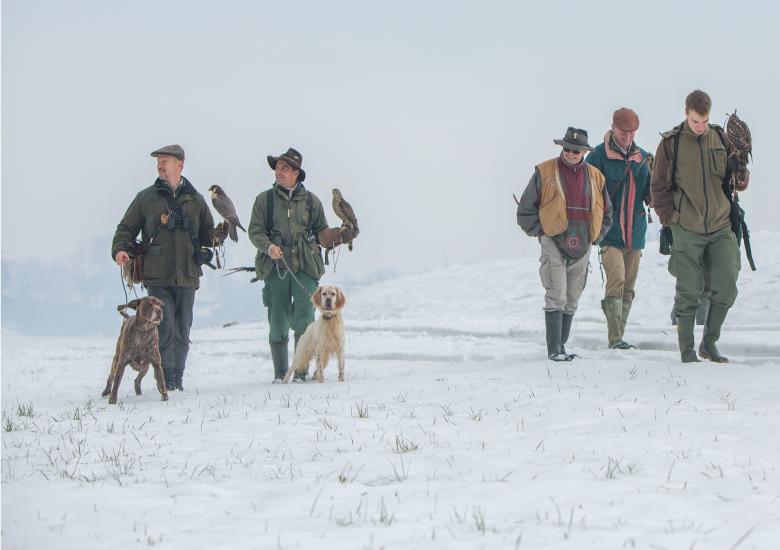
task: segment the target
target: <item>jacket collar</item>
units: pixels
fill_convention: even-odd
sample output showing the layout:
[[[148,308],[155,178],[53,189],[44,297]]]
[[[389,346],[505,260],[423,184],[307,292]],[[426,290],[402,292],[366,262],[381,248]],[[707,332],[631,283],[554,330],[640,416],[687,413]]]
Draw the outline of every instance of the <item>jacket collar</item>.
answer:
[[[194,193],[194,188],[190,182],[183,176],[181,178],[181,182],[174,191],[163,179],[157,178],[153,186],[159,191],[173,194],[177,198],[182,196],[185,194]]]
[[[276,191],[278,193],[288,200],[292,200],[296,198],[301,196],[305,196],[305,188],[302,182],[298,182],[296,186],[289,190],[279,185],[275,182],[273,185],[273,187]]]
[[[638,163],[642,163],[642,157],[641,152],[633,140],[627,153],[623,153],[619,148],[616,142],[614,141],[613,132],[610,130],[605,134],[604,139],[605,152],[608,159],[613,160],[619,160],[630,161]]]

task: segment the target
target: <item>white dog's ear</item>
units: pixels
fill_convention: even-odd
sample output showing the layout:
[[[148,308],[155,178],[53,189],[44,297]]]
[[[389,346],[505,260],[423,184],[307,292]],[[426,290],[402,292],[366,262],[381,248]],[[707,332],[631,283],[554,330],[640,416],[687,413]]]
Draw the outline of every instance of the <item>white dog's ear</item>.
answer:
[[[343,292],[338,288],[336,288],[337,297],[336,306],[339,309],[343,308],[346,302],[346,298]]]
[[[322,287],[317,287],[311,299],[313,303],[317,308],[321,308],[322,302],[321,304],[321,299]]]

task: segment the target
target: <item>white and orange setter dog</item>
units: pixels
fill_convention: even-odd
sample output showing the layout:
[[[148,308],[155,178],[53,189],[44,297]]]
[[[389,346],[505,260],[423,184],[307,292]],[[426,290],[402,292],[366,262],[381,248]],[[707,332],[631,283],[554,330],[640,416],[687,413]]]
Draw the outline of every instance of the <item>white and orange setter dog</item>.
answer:
[[[338,361],[339,373],[338,382],[344,382],[345,355],[344,346],[345,341],[344,328],[341,312],[346,302],[345,296],[341,290],[334,286],[319,286],[312,296],[312,301],[320,313],[319,318],[309,325],[299,342],[293,358],[292,365],[282,381],[286,384],[295,372],[306,372],[312,359],[316,359],[316,369],[314,378],[321,383],[325,382],[323,372],[332,357],[336,357]]]

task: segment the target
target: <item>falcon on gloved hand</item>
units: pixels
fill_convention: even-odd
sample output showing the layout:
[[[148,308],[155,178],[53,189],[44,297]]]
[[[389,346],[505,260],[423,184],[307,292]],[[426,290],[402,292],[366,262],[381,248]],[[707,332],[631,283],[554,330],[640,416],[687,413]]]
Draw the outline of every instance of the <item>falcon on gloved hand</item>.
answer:
[[[351,237],[348,246],[350,252],[353,248],[351,240],[357,237],[359,231],[357,219],[351,206],[343,197],[339,189],[334,188],[332,191],[333,196],[332,203],[332,207],[336,216],[342,220],[343,226],[348,229]]]
[[[217,212],[223,217],[228,227],[228,235],[232,241],[237,242],[238,240],[236,227],[240,228],[246,233],[246,229],[240,223],[234,204],[219,185],[213,185],[207,190],[211,192],[212,203]]]

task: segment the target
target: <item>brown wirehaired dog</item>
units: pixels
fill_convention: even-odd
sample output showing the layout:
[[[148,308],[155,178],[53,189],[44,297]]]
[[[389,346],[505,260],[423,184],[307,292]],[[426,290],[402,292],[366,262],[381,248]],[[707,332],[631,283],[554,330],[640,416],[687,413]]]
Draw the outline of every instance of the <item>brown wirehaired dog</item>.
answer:
[[[158,326],[162,320],[164,303],[159,298],[148,296],[137,300],[133,300],[125,306],[117,308],[125,318],[122,325],[107,383],[102,395],[104,397],[110,394],[109,404],[116,404],[118,390],[125,368],[128,364],[139,373],[135,380],[135,391],[137,395],[141,395],[140,383],[147,372],[150,364],[154,370],[155,380],[163,401],[168,401],[168,396],[160,360]],[[137,310],[136,316],[128,316],[123,311],[128,308]]]
[[[339,383],[344,381],[345,356],[344,347],[344,327],[341,313],[346,301],[345,295],[340,289],[334,286],[322,286],[317,288],[312,297],[312,301],[321,314],[319,318],[309,325],[298,343],[291,367],[282,381],[287,384],[294,372],[305,372],[312,358],[316,358],[316,370],[314,376],[320,383],[324,382],[324,370],[333,356],[337,357],[339,368]]]

